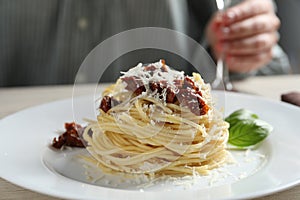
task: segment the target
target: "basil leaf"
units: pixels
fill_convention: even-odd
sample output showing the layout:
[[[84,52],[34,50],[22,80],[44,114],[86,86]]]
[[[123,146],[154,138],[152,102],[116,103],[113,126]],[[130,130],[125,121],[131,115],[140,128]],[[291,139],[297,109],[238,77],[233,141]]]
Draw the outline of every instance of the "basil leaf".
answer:
[[[247,147],[252,146],[260,142],[265,139],[272,130],[273,128],[271,125],[264,121],[259,119],[257,115],[252,112],[248,110],[242,109],[236,111],[230,115],[226,118],[225,119],[230,125],[229,132],[229,136],[228,143],[235,146],[240,147]]]
[[[245,109],[241,109],[236,111],[231,114],[226,118],[225,119],[228,123],[233,124],[237,123],[243,120],[254,119],[258,119],[258,116],[251,111]]]

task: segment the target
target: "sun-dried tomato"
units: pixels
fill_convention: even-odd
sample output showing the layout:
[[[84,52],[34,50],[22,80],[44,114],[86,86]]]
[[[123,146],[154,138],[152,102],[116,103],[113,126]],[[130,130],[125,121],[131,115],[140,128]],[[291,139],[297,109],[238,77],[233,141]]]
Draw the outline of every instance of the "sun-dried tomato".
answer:
[[[79,136],[79,132],[83,129],[79,124],[75,124],[74,122],[70,123],[65,123],[65,127],[66,131],[57,138],[54,138],[52,142],[52,146],[57,149],[59,149],[64,146],[77,147],[84,147],[84,145],[82,141]]]

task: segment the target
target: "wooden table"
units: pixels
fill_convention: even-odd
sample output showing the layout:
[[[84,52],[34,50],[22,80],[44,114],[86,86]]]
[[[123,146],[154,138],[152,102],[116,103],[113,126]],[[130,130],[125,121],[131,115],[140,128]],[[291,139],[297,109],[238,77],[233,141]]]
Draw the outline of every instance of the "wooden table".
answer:
[[[72,86],[68,85],[69,86],[54,86],[32,87],[4,88],[0,88],[0,118],[1,118],[18,111],[39,104],[61,99],[72,97]],[[242,81],[234,83],[235,88],[240,91],[259,95],[279,101],[281,94],[292,91],[300,91],[300,75],[295,75],[291,76],[255,77]],[[0,178],[0,200],[17,199],[23,199],[54,200],[55,198],[40,194],[27,190],[10,183],[5,180]],[[283,200],[287,199],[292,200],[300,200],[300,185],[299,185],[289,189],[275,194],[260,198],[258,200]],[[90,91],[87,86],[81,89],[77,95],[82,95],[86,94]]]

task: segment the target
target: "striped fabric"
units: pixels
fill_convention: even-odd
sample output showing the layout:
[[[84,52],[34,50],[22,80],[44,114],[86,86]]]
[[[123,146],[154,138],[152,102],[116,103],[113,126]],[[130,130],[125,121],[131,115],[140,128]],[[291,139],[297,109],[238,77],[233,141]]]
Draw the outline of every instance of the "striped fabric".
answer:
[[[85,57],[95,46],[105,39],[122,31],[133,28],[145,26],[154,26],[172,28],[172,22],[166,1],[156,0],[139,0],[137,1],[123,0],[25,0],[0,0],[0,7],[0,86],[28,85],[49,84],[59,84],[72,83],[78,68]]]
[[[203,30],[207,21],[215,8],[212,0],[191,0],[187,1],[188,16],[185,17],[185,26],[178,26],[174,20],[174,12],[172,13],[171,8],[176,8],[180,10],[180,6],[169,6],[177,1],[172,0],[53,0],[0,0],[0,86],[19,86],[34,85],[57,84],[68,84],[73,83],[76,73],[82,62],[87,55],[94,47],[107,38],[122,31],[139,27],[162,27],[174,29],[176,27],[185,27],[187,30],[181,30],[198,41],[203,41]],[[148,62],[155,61],[160,58],[165,58],[170,65],[181,65],[185,67],[185,70],[191,69],[186,62],[181,60],[168,53],[158,51],[146,50],[141,52],[135,52],[135,55],[127,55],[115,61],[104,77],[102,81],[114,81],[119,75],[119,71],[122,70],[121,66],[132,66],[136,64],[136,57],[139,61]]]

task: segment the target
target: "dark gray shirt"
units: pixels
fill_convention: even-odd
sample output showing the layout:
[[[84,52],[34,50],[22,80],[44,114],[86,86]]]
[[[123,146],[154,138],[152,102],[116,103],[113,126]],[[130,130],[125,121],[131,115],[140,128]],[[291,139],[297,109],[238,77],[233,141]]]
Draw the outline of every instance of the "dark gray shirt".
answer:
[[[101,42],[113,35],[126,30],[139,27],[161,27],[173,29],[178,29],[178,25],[174,19],[174,6],[169,6],[176,1],[167,0],[47,0],[0,0],[0,86],[40,85],[49,84],[73,84],[77,71],[84,59],[93,48]],[[138,51],[133,54],[123,56],[114,62],[107,72],[102,81],[114,81],[119,75],[122,66],[133,66],[139,62],[153,62],[165,57],[169,65],[183,66],[184,71],[192,71],[188,63],[169,53],[147,49],[143,51]],[[205,42],[203,31],[209,18],[215,10],[215,6],[211,0],[190,0],[185,3],[187,11],[182,31],[199,42]],[[281,61],[276,58],[266,74],[283,73]],[[284,54],[280,51],[279,58],[285,58]]]

